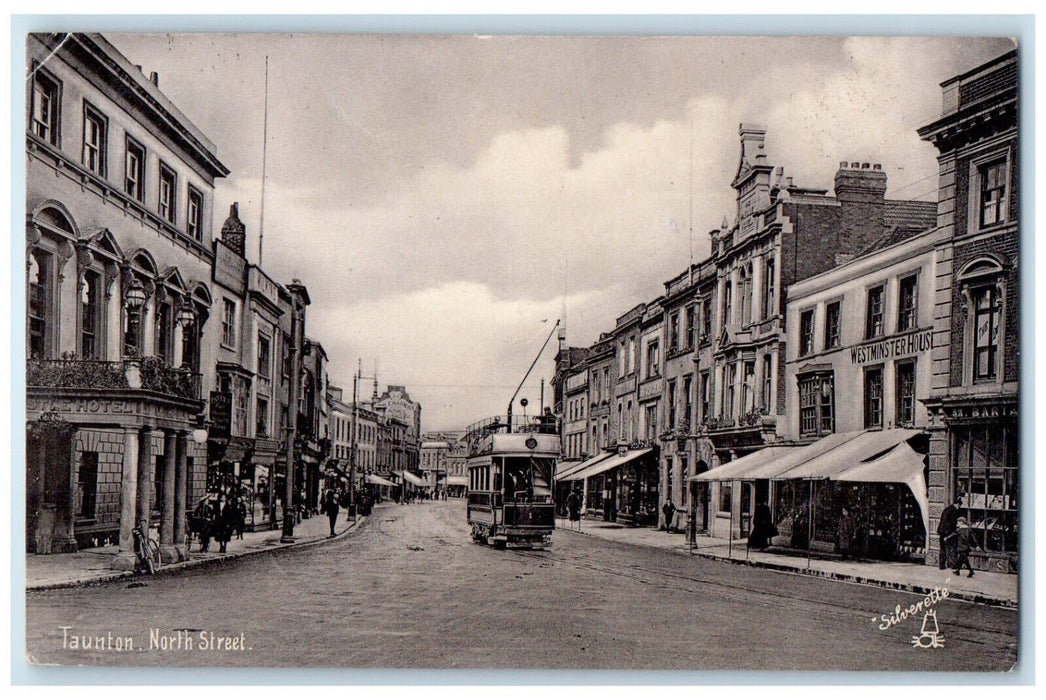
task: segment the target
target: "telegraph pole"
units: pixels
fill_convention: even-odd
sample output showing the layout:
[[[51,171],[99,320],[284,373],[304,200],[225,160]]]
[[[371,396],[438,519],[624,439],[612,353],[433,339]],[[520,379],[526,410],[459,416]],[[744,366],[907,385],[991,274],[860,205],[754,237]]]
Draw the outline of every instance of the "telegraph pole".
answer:
[[[357,445],[359,429],[358,384],[360,379],[361,369],[361,360],[358,359],[358,368],[353,378],[353,420],[352,439],[350,453],[351,457],[350,462],[350,508],[353,508],[353,514],[355,519],[356,511],[356,486],[355,481],[356,477],[357,457]]]

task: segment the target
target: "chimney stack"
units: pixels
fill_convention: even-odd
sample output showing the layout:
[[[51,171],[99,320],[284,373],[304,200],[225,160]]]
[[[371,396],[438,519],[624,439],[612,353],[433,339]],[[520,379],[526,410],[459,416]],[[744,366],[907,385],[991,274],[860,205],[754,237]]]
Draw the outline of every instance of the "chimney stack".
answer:
[[[153,85],[158,87],[158,74],[156,71],[152,71],[150,74],[149,78]]]
[[[232,249],[241,257],[245,257],[245,226],[238,216],[238,203],[234,202],[230,207],[229,215],[222,227],[221,232],[221,240]]]
[[[873,165],[868,163],[851,162],[848,167],[846,161],[842,161],[835,177],[835,196],[839,201],[857,202],[880,203],[884,201],[887,187],[887,176],[878,163]]]

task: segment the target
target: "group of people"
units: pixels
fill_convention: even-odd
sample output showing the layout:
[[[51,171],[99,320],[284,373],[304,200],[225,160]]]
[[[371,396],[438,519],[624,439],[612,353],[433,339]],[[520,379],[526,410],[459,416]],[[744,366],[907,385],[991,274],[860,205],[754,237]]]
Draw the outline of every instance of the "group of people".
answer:
[[[969,558],[972,547],[972,534],[968,523],[965,517],[961,515],[962,500],[961,495],[942,510],[937,530],[940,541],[939,569],[952,568],[954,574],[959,575],[965,567],[968,571],[968,577],[972,577],[974,573]]]
[[[321,513],[328,517],[330,528],[329,538],[333,538],[335,534],[335,527],[339,513],[342,508],[348,509],[346,520],[352,519],[355,515],[350,508],[352,504],[352,498],[346,490],[332,488],[325,492],[321,501]],[[359,491],[356,496],[357,511],[361,515],[369,515],[373,504],[370,494],[365,491]]]
[[[208,552],[211,539],[218,543],[220,553],[226,552],[228,543],[235,534],[239,539],[243,538],[246,520],[246,506],[241,499],[222,493],[210,495],[199,503],[193,513],[190,530],[200,539],[200,552]]]

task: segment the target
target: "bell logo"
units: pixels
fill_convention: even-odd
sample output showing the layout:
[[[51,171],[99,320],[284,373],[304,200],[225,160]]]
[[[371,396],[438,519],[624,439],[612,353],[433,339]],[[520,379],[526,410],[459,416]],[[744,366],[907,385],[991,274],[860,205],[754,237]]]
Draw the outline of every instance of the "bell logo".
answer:
[[[924,615],[924,619],[922,623],[921,634],[912,638],[912,643],[914,647],[923,648],[939,648],[944,646],[945,638],[940,632],[937,620],[936,612],[933,610],[928,610]]]

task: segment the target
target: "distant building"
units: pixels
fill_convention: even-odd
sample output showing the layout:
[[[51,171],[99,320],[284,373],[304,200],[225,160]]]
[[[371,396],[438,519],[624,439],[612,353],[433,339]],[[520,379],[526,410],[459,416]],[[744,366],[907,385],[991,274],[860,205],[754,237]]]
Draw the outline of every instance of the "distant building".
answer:
[[[377,396],[375,382],[375,395],[372,401],[372,406],[374,410],[389,418],[399,421],[407,427],[397,447],[402,453],[402,467],[416,472],[419,467],[420,460],[421,410],[421,405],[410,398],[405,386],[397,385],[389,385],[381,396]]]

